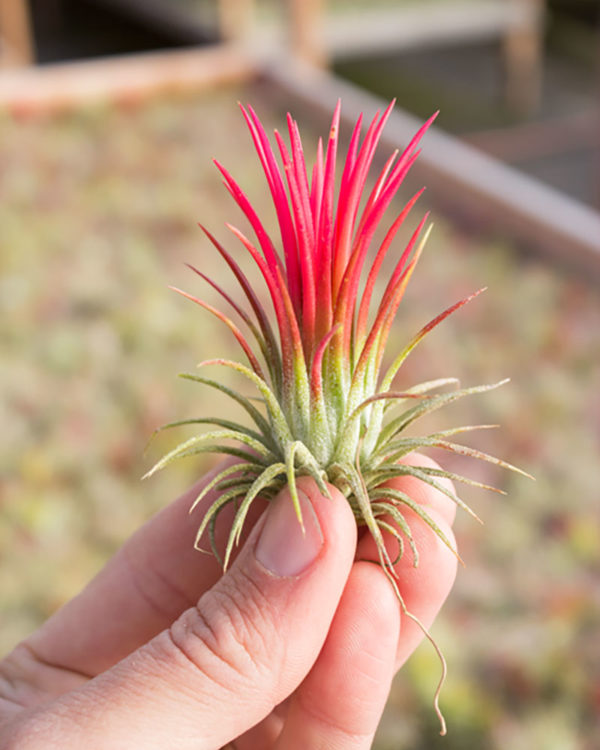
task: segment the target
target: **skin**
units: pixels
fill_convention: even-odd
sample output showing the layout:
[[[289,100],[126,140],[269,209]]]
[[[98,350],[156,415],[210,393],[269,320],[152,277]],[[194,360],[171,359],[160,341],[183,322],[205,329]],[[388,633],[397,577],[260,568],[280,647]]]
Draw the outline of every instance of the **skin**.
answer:
[[[96,750],[217,750],[224,747],[240,750],[362,750],[371,747],[393,676],[424,636],[418,626],[403,614],[391,585],[379,567],[367,561],[377,557],[371,536],[358,534],[348,503],[333,486],[332,499],[322,498],[312,479],[299,480],[317,536],[289,537],[277,552],[277,564],[296,564],[299,548],[306,564],[298,573],[280,575],[265,563],[263,528],[283,522],[270,519],[278,506],[284,522],[290,497],[252,508],[245,539],[225,576],[214,558],[192,549],[200,511],[190,517],[188,510],[201,482],[140,528],[88,586],[0,663],[0,750],[67,750],[84,747]],[[429,627],[454,583],[457,558],[414,513],[405,514],[420,552],[420,565],[414,569],[409,548],[396,566],[399,588],[409,610]],[[451,540],[455,506],[446,496],[413,478],[401,478],[392,483],[424,506]],[[437,466],[425,456],[410,456],[406,463]],[[217,525],[218,543],[224,546],[227,520]],[[205,509],[215,496],[209,493],[203,504]],[[396,541],[389,539],[391,556]]]

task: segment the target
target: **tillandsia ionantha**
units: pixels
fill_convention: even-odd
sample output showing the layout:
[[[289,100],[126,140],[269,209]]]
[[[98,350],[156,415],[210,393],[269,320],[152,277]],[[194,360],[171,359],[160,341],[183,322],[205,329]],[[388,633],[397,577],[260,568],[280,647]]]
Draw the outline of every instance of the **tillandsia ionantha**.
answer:
[[[187,419],[166,425],[162,429],[188,424],[211,424],[217,427],[183,442],[157,462],[147,477],[179,458],[205,452],[227,453],[235,458],[201,490],[192,509],[214,488],[218,494],[199,524],[196,546],[207,529],[213,551],[218,558],[214,530],[219,513],[231,502],[237,505],[222,562],[226,569],[252,503],[259,496],[271,500],[287,483],[300,525],[303,522],[295,478],[310,475],[327,496],[327,481],[338,487],[347,498],[358,524],[366,526],[376,542],[380,562],[406,612],[383,537],[387,533],[397,540],[400,556],[407,541],[417,566],[419,554],[402,510],[411,509],[454,551],[453,546],[426,510],[408,495],[386,484],[392,477],[413,476],[439,490],[473,516],[474,512],[439,479],[443,477],[488,489],[494,488],[441,469],[398,463],[412,451],[436,447],[519,471],[514,467],[475,449],[454,443],[455,435],[485,426],[462,426],[418,437],[408,437],[404,431],[419,418],[465,396],[490,390],[502,383],[439,392],[459,381],[444,377],[397,391],[393,382],[407,357],[429,331],[484,290],[480,290],[451,306],[422,328],[383,371],[385,348],[397,310],[431,229],[423,216],[397,261],[376,306],[372,302],[387,253],[423,190],[409,199],[386,233],[371,262],[367,262],[378,226],[419,153],[418,144],[437,115],[426,121],[403,151],[391,153],[366,196],[366,184],[380,138],[395,102],[374,116],[361,140],[362,116],[356,123],[349,142],[336,200],[336,174],[341,105],[336,103],[326,148],[320,139],[314,166],[309,180],[298,125],[288,114],[289,147],[276,130],[275,139],[283,170],[267,135],[252,106],[241,107],[273,201],[281,237],[270,236],[245,193],[224,166],[215,161],[227,188],[254,230],[257,244],[232,225],[226,225],[260,270],[275,313],[269,316],[238,262],[206,228],[201,227],[234,275],[249,306],[245,308],[201,270],[189,267],[211,285],[240,317],[256,343],[254,347],[236,323],[208,303],[184,291],[174,289],[218,317],[233,332],[249,365],[224,359],[207,359],[198,366],[218,365],[233,369],[251,383],[259,397],[250,398],[205,375],[183,373],[182,377],[219,390],[235,400],[252,421],[252,428],[217,417]]]

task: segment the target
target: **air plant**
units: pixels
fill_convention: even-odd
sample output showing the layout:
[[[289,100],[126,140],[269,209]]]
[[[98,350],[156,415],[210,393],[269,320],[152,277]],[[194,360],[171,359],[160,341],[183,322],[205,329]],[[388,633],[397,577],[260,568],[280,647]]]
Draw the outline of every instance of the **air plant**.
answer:
[[[275,139],[281,164],[254,109],[240,105],[271,194],[281,237],[270,237],[246,194],[223,165],[215,161],[226,187],[254,230],[256,243],[234,226],[226,225],[260,270],[272,302],[273,314],[269,315],[236,259],[206,228],[201,228],[234,275],[248,304],[247,309],[200,269],[188,266],[219,293],[250,331],[254,346],[234,321],[204,301],[182,290],[175,290],[216,316],[232,331],[249,364],[222,359],[207,359],[197,366],[203,370],[212,364],[232,369],[248,380],[255,390],[254,399],[202,374],[182,374],[186,378],[227,394],[248,414],[252,428],[217,417],[188,419],[165,425],[162,429],[191,424],[211,424],[217,427],[184,441],[160,459],[147,475],[151,475],[176,459],[205,452],[218,452],[235,457],[199,492],[192,509],[213,489],[219,494],[201,520],[196,539],[196,547],[207,528],[214,555],[220,556],[215,543],[215,523],[226,505],[237,504],[222,562],[226,569],[252,503],[258,496],[271,500],[287,483],[300,525],[302,517],[296,486],[297,476],[310,475],[326,496],[328,481],[347,497],[358,525],[366,526],[376,542],[380,562],[404,607],[384,539],[385,532],[397,540],[401,556],[406,541],[418,566],[418,551],[402,511],[411,509],[454,551],[453,545],[426,510],[405,493],[387,485],[392,477],[411,476],[434,487],[474,517],[473,511],[442,482],[441,477],[488,489],[494,488],[447,471],[398,463],[408,453],[433,447],[480,459],[516,471],[520,470],[487,454],[453,441],[458,434],[487,426],[462,426],[415,438],[404,433],[419,418],[468,395],[489,391],[505,382],[439,392],[459,381],[444,377],[397,391],[393,383],[404,361],[429,331],[484,290],[480,290],[457,302],[421,329],[383,370],[385,349],[395,315],[431,230],[427,213],[419,222],[396,264],[376,305],[376,285],[394,240],[423,191],[418,191],[400,211],[368,263],[377,228],[419,153],[418,144],[437,115],[427,120],[402,152],[395,151],[387,160],[366,196],[367,180],[381,135],[395,102],[374,116],[361,140],[362,116],[358,119],[351,136],[336,197],[336,174],[341,102],[337,102],[326,147],[319,141],[315,163],[309,180],[298,125],[288,113],[289,146],[276,130]]]

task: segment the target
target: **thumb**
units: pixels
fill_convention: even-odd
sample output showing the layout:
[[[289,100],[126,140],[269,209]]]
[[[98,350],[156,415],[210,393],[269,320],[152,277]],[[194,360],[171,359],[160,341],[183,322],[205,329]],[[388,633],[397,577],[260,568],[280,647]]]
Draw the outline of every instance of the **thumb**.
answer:
[[[283,490],[260,519],[230,571],[191,608],[183,613],[173,625],[122,661],[80,689],[58,699],[30,718],[28,738],[34,737],[36,725],[44,748],[58,746],[65,750],[87,746],[123,750],[130,748],[192,750],[217,750],[265,718],[273,708],[294,691],[312,667],[325,640],[352,565],[356,543],[356,528],[350,507],[340,492],[330,486],[331,499],[322,497],[313,481],[303,477],[298,483],[305,533],[300,528],[288,490]]]

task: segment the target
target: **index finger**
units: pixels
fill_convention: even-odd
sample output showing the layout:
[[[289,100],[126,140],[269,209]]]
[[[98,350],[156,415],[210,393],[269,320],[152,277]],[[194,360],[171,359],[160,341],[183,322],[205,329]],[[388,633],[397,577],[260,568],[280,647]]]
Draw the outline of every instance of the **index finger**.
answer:
[[[407,506],[401,511],[410,529],[419,558],[417,567],[410,546],[405,544],[404,553],[394,566],[395,581],[407,611],[421,622],[422,626],[409,617],[401,617],[401,630],[396,657],[396,666],[400,667],[412,653],[435,618],[453,585],[457,568],[457,555],[420,516]],[[455,514],[455,505],[445,494],[422,481],[410,476],[395,477],[388,484],[408,495],[425,510],[456,551],[456,543],[451,527]],[[358,546],[358,559],[378,560],[377,546],[370,534],[364,534]],[[422,454],[410,454],[403,462],[410,465],[440,468],[436,462]],[[398,543],[385,531],[383,535],[392,561],[397,555]],[[445,489],[453,490],[451,481],[443,478]]]
[[[145,523],[124,545],[82,592],[56,612],[43,626],[24,642],[39,661],[91,677],[103,672],[167,627],[222,576],[221,565],[212,554],[203,554],[194,548],[194,541],[202,515],[218,495],[214,490],[209,491],[193,514],[189,514],[190,506],[202,488],[223,468],[222,463],[189,490]],[[217,545],[225,540],[235,509],[229,506],[224,509],[216,529]],[[264,508],[258,501],[250,511],[246,528],[250,529]]]

